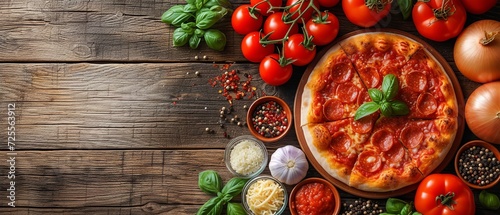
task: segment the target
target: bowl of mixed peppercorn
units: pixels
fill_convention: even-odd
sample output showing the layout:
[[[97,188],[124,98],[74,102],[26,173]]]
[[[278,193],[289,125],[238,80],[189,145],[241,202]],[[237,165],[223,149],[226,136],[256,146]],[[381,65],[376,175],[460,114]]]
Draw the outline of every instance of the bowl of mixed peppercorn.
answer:
[[[463,145],[458,151],[454,163],[456,172],[460,179],[466,183],[470,187],[476,189],[488,189],[496,185],[500,180],[500,154],[497,148],[490,143],[480,140],[473,140]]]
[[[264,142],[276,142],[285,136],[290,129],[292,121],[292,113],[290,108],[285,101],[278,97],[274,96],[263,96],[254,101],[248,110],[247,117],[247,125],[252,135]]]

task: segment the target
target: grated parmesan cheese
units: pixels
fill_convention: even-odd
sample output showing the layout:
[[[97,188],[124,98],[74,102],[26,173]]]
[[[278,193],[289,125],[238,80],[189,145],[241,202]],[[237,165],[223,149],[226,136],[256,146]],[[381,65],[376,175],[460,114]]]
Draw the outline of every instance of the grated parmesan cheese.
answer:
[[[270,179],[260,179],[251,184],[246,194],[246,200],[249,207],[252,212],[257,215],[273,215],[283,206],[284,202],[284,191],[282,187],[276,182]]]
[[[244,140],[237,144],[231,151],[230,158],[230,162],[232,169],[236,171],[239,174],[248,175],[257,171],[260,167],[264,159],[264,154],[259,146],[255,142],[248,140]]]

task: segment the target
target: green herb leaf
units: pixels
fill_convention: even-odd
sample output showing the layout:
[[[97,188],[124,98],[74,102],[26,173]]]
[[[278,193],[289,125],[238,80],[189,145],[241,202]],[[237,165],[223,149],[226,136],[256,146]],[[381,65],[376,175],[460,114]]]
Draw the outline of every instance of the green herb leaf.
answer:
[[[399,214],[403,208],[404,208],[406,204],[407,206],[407,202],[404,201],[396,198],[389,198],[386,203],[386,210],[388,213],[395,214]]]
[[[399,214],[402,215],[411,215],[412,211],[412,204],[405,204],[403,208],[401,210]]]
[[[207,0],[196,0],[195,3],[196,8],[199,9],[200,9],[206,4]]]
[[[224,50],[226,43],[227,40],[225,34],[220,31],[216,29],[210,29],[205,32],[204,37],[206,43],[210,48],[215,50],[220,51]]]
[[[239,177],[235,177],[231,179],[230,179],[222,189],[222,194],[227,195],[229,195],[233,197],[237,195],[242,192],[243,187],[247,181],[249,179],[237,178]]]
[[[210,194],[214,194],[214,195],[221,191],[222,187],[222,180],[220,176],[216,171],[210,170],[206,170],[199,173],[198,181],[198,185],[201,190],[206,193]]]
[[[391,102],[391,107],[394,115],[407,115],[409,113],[409,109],[407,105],[403,102],[398,100],[395,100]]]
[[[500,200],[498,196],[496,194],[488,192],[485,190],[484,190],[480,192],[479,197],[479,202],[485,207],[491,210],[496,210],[500,208]]]
[[[419,212],[416,211],[411,214],[413,215],[423,215]]]
[[[199,13],[196,17],[196,26],[201,29],[208,29],[210,28],[216,23],[220,20],[227,14],[227,10],[226,9],[222,9],[224,10],[218,11],[209,10]]]
[[[358,120],[375,112],[380,108],[379,104],[378,104],[375,102],[365,102],[367,103],[363,103],[357,110],[354,117],[355,120]]]
[[[404,20],[408,19],[410,16],[412,11],[413,5],[413,0],[397,0],[397,2],[399,6],[400,10],[402,13]]]
[[[230,215],[246,215],[246,213],[243,207],[240,203],[233,203],[229,202],[227,206],[227,214]]]
[[[181,28],[177,28],[173,33],[173,45],[178,47],[181,46],[182,46],[188,43],[190,36],[185,30]]]
[[[374,88],[370,88],[372,89],[368,89],[368,92],[370,97],[374,102],[378,103],[384,99],[384,95],[383,95],[382,91],[379,91],[381,90]]]
[[[206,2],[203,7],[206,8],[211,8],[213,6],[221,6],[227,8],[232,8],[232,4],[227,0],[210,0],[206,1]]]
[[[175,5],[165,12],[163,14],[161,18],[161,21],[165,23],[170,24],[176,27],[180,27],[182,23],[187,22],[191,20],[194,20],[194,16],[190,13],[184,11],[184,6],[180,5]]]
[[[383,115],[387,117],[389,117],[393,115],[393,112],[392,107],[390,102],[383,102],[381,103],[380,104],[380,110],[382,114]]]
[[[197,36],[199,35],[193,34],[189,39],[189,45],[191,49],[197,49],[201,41],[201,37]]]
[[[191,4],[186,4],[185,6],[184,4],[183,10],[184,12],[189,13],[195,13],[197,10],[198,12],[198,10],[195,5]]]
[[[197,212],[196,215],[217,215],[221,214],[222,210],[223,202],[219,200],[223,197],[219,196],[218,197],[214,197],[206,202]]]
[[[395,75],[391,74],[387,74],[389,75],[384,76],[382,86],[382,91],[384,95],[386,101],[390,101],[397,95],[399,88],[399,84],[397,79]]]

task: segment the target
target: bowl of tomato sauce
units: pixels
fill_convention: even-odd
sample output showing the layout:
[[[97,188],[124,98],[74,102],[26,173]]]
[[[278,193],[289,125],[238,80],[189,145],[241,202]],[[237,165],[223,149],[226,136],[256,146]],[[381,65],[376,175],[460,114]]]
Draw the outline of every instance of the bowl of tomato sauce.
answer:
[[[292,215],[314,214],[323,215],[335,215],[339,214],[341,205],[340,198],[339,194],[336,188],[329,182],[322,178],[318,178],[314,177],[312,178],[308,178],[304,180],[299,183],[293,188],[289,198],[289,208]]]

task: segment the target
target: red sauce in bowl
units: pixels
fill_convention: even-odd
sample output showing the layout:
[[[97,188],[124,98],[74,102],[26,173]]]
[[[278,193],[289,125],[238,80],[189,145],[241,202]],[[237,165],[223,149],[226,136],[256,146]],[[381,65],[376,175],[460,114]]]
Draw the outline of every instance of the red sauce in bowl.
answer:
[[[299,215],[304,214],[308,214],[329,215],[333,213],[334,207],[334,195],[330,188],[326,185],[322,183],[315,182],[313,183],[305,184],[298,190],[296,194],[294,203],[296,211]]]

